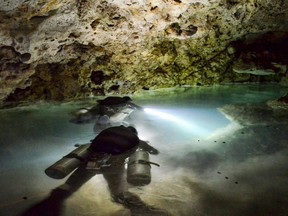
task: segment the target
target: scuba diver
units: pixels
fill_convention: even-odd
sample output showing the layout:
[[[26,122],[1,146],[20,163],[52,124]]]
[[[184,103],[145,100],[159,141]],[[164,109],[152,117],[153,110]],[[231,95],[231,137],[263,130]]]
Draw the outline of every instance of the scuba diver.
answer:
[[[132,99],[128,96],[120,97],[114,96],[110,96],[102,100],[99,100],[97,101],[100,106],[105,107],[103,106],[114,108],[120,107],[127,106],[138,109],[142,109],[141,107],[133,103],[132,104]]]
[[[167,215],[167,213],[146,204],[136,195],[128,191],[128,186],[143,186],[149,184],[151,180],[151,164],[158,166],[158,164],[149,161],[149,154],[159,154],[158,150],[151,146],[146,142],[139,139],[137,131],[133,126],[126,127],[122,125],[105,129],[101,132],[92,140],[90,144],[85,144],[81,145],[76,149],[46,169],[45,172],[49,177],[56,179],[61,179],[73,172],[64,183],[52,191],[50,197],[27,211],[23,216],[34,215],[34,211],[45,211],[45,214],[38,215],[51,215],[56,216],[60,215],[62,203],[88,181],[97,174],[102,174],[106,181],[113,201],[120,204],[129,209],[132,215],[138,215],[139,212],[145,212],[151,215]],[[126,162],[128,164],[127,171],[125,167]],[[125,161],[129,158],[128,162]]]
[[[125,108],[129,108],[132,110],[136,109],[140,110],[143,109],[139,106],[133,103],[131,98],[127,96],[121,97],[113,96],[109,96],[104,99],[100,100],[97,100],[97,104],[91,107],[80,108],[80,109],[73,113],[72,112],[73,117],[70,121],[73,123],[79,124],[84,123],[88,123],[104,115],[106,115],[109,117],[119,112]]]

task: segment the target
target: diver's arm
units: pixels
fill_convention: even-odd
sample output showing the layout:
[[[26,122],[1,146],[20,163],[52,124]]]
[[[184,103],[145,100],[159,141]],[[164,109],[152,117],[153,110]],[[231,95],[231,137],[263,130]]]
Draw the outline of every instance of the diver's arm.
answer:
[[[139,143],[139,148],[150,153],[150,154],[154,154],[155,155],[159,154],[159,151],[155,148],[148,144],[146,141],[140,140]]]
[[[130,106],[135,109],[142,110],[143,110],[143,107],[142,107],[131,102],[126,103]]]

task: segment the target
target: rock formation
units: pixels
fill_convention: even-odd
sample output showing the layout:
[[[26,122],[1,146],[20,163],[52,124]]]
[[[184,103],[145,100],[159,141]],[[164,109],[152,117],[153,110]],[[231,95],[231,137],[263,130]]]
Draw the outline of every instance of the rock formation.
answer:
[[[187,85],[209,85],[217,83],[256,81],[275,81],[288,85],[287,64],[288,14],[287,16],[288,0],[202,0],[124,0],[120,1],[108,0],[1,0],[0,8],[0,102],[11,101],[60,100],[107,94],[126,94],[144,90]],[[259,78],[255,70],[262,70],[270,72]]]

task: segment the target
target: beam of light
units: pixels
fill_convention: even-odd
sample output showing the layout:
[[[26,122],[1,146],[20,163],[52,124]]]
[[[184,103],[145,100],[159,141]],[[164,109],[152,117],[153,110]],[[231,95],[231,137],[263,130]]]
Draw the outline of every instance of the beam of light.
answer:
[[[154,109],[150,108],[144,108],[144,110],[147,114],[159,117],[160,118],[175,123],[183,129],[188,130],[188,131],[193,133],[194,134],[203,136],[208,134],[208,131],[194,123],[190,122],[171,114]]]

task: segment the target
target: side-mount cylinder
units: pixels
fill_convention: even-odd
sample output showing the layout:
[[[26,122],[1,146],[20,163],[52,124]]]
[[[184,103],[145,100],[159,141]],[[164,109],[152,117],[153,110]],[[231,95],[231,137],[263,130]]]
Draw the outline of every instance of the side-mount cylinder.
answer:
[[[85,162],[91,153],[89,149],[90,144],[83,144],[85,145],[80,145],[79,147],[68,154],[61,159],[56,162],[45,170],[46,175],[52,178],[56,179],[60,179],[64,178],[68,175],[74,170],[81,164]]]
[[[151,181],[151,164],[153,164],[157,166],[160,166],[157,164],[149,161],[149,153],[145,151],[141,150],[139,150],[135,152],[129,157],[127,172],[127,182],[135,186],[143,186],[149,184]]]

